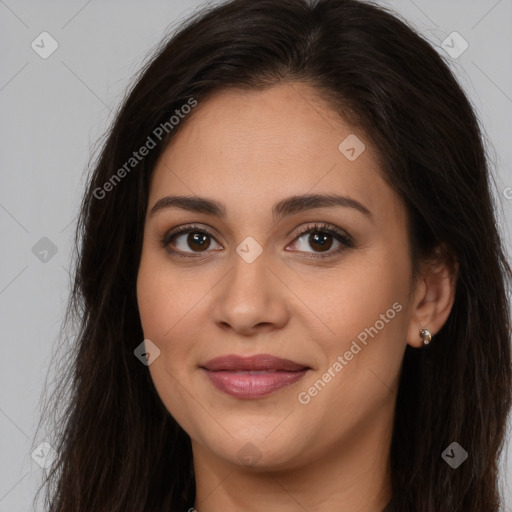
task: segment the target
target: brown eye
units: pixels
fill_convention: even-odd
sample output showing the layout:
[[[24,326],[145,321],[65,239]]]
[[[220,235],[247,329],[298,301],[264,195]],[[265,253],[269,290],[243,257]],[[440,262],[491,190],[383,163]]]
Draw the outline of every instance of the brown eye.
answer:
[[[323,232],[314,232],[309,235],[308,242],[312,248],[316,249],[322,252],[329,250],[332,245],[333,241],[333,235]]]
[[[202,233],[198,233],[192,232],[188,234],[186,239],[186,243],[190,248],[194,249],[198,249],[202,251],[209,248],[210,244],[209,236]]]
[[[191,254],[204,252],[210,248],[213,237],[205,231],[188,227],[177,232],[171,233],[162,241],[163,245],[172,253],[186,253]]]
[[[292,245],[298,246],[298,250],[307,254],[306,258],[317,258],[328,257],[339,253],[346,249],[354,246],[353,242],[350,236],[339,230],[332,228],[327,224],[320,225],[316,224],[314,226],[307,228],[299,233]],[[339,244],[332,249],[333,244]],[[314,249],[312,251],[307,249]]]
[[[350,235],[327,224],[316,224],[301,231],[296,237],[291,245],[299,245],[299,250],[294,252],[304,253],[306,259],[317,258],[326,258],[342,252],[347,248],[355,247]],[[184,257],[198,257],[203,253],[207,253],[211,250],[218,251],[223,249],[209,232],[199,227],[189,225],[180,227],[170,232],[161,240],[161,244],[171,256]],[[212,240],[218,246],[212,248]]]

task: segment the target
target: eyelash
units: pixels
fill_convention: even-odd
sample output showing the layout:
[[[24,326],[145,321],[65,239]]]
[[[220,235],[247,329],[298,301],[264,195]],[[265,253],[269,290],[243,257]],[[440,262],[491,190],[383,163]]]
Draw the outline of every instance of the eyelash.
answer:
[[[317,232],[332,235],[342,245],[333,251],[328,252],[324,254],[320,253],[307,253],[306,259],[327,258],[335,256],[342,252],[347,248],[352,248],[354,245],[352,238],[345,233],[337,229],[332,228],[329,224],[322,223],[316,224],[303,229],[295,236],[294,241],[308,234]],[[182,234],[187,233],[197,233],[214,238],[212,234],[202,228],[192,224],[181,226],[166,234],[161,241],[161,245],[173,256],[184,258],[196,258],[201,257],[201,252],[192,254],[173,249],[169,246],[172,240]]]

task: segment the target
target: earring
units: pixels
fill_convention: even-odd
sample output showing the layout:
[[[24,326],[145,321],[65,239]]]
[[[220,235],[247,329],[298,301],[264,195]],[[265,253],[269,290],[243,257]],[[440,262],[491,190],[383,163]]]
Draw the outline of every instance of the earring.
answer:
[[[429,330],[427,329],[421,329],[419,332],[420,335],[423,339],[423,343],[424,345],[428,345],[430,342],[432,338],[432,336]]]

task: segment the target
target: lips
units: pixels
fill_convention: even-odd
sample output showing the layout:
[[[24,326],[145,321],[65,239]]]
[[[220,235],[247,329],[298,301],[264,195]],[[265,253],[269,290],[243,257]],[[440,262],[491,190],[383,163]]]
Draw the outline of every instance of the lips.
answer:
[[[235,355],[221,356],[210,360],[201,366],[214,386],[225,393],[238,398],[258,398],[264,396],[296,382],[302,378],[310,368],[302,364],[286,359],[280,358],[267,354],[261,354],[251,357],[243,357]]]
[[[235,355],[220,356],[209,361],[202,366],[209,371],[257,371],[261,370],[280,371],[297,371],[307,369],[308,367],[287,359],[280,358],[267,354],[259,354],[259,355],[248,357],[243,357]]]

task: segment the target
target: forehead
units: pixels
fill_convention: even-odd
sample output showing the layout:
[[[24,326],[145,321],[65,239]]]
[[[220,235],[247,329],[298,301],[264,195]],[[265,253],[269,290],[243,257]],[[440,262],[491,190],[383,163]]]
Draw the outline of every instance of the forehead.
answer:
[[[160,157],[151,180],[150,205],[167,193],[206,196],[226,202],[229,215],[230,203],[236,205],[237,214],[274,204],[284,197],[309,193],[334,193],[352,196],[372,210],[385,207],[385,214],[402,214],[401,206],[395,193],[381,177],[376,151],[364,133],[350,125],[337,114],[315,89],[306,84],[294,83],[273,86],[261,91],[221,90],[198,104]]]

